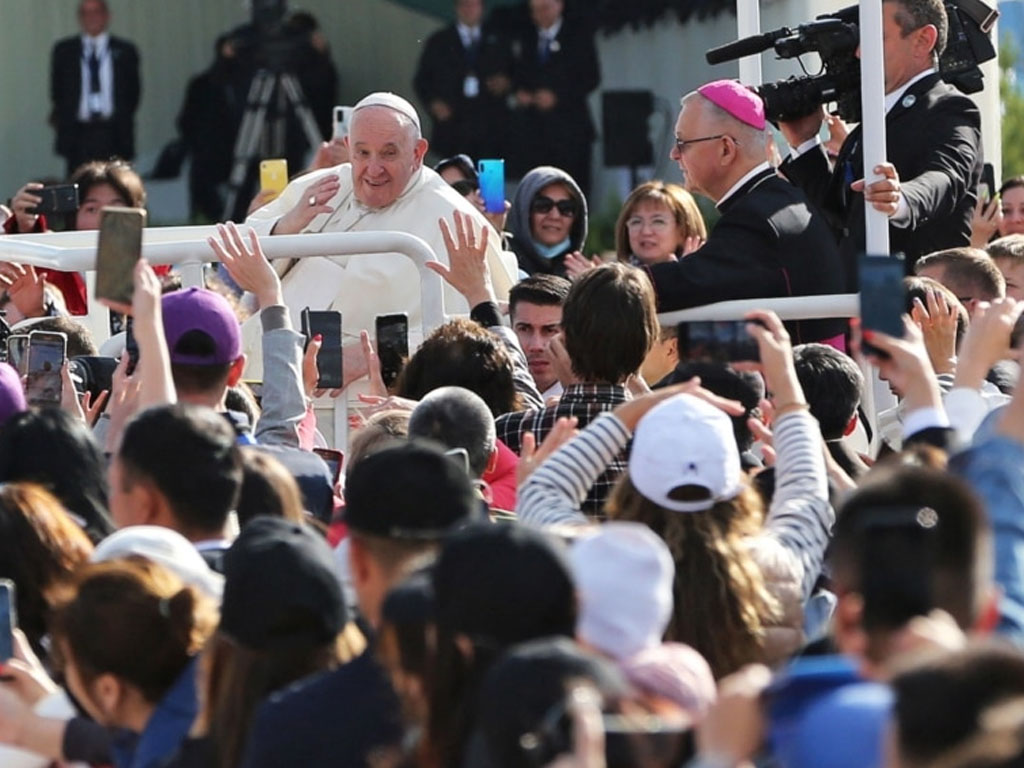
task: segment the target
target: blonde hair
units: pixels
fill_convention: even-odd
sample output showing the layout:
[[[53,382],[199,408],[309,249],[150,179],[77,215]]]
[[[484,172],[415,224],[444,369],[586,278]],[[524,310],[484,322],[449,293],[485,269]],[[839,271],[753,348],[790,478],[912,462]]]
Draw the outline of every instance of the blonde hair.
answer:
[[[659,181],[651,181],[640,185],[631,192],[624,203],[615,226],[616,251],[619,261],[629,262],[631,254],[627,222],[637,207],[642,203],[649,202],[665,206],[671,210],[674,216],[681,241],[687,237],[696,235],[703,239],[707,238],[707,230],[702,216],[693,196],[680,186]],[[681,252],[677,252],[676,256],[682,256]]]
[[[765,627],[777,621],[781,613],[777,602],[768,590],[761,570],[751,556],[745,539],[759,533],[763,519],[763,506],[755,491],[747,486],[735,499],[716,503],[710,510],[694,513],[681,513],[668,510],[645,498],[633,485],[628,475],[623,475],[605,505],[610,518],[644,523],[664,540],[672,554],[676,569],[673,589],[674,609],[665,637],[667,641],[687,643],[702,654],[718,679],[749,663],[764,661]]]

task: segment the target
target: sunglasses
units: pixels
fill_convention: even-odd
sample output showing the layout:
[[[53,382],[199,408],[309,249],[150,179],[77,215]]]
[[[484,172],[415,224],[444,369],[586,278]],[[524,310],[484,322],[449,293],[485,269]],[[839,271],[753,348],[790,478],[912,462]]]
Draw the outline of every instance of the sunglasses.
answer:
[[[538,196],[531,202],[531,212],[543,214],[549,213],[553,208],[557,208],[560,215],[569,218],[576,216],[576,204],[573,200],[565,199],[556,201],[546,196]]]
[[[478,190],[479,186],[477,183],[471,180],[460,180],[454,182],[450,185],[457,193],[464,197],[468,196],[469,194]]]

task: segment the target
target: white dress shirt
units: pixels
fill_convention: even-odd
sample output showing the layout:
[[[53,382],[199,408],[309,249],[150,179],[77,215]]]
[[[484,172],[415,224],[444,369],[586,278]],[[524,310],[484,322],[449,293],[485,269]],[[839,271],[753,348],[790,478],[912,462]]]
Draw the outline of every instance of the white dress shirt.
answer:
[[[81,75],[81,94],[78,115],[80,121],[89,122],[96,113],[104,119],[109,119],[113,114],[113,68],[109,45],[109,34],[105,32],[96,37],[82,36],[82,55],[80,63]],[[99,72],[100,90],[97,95],[90,92],[91,81],[89,61],[94,50],[100,61]]]

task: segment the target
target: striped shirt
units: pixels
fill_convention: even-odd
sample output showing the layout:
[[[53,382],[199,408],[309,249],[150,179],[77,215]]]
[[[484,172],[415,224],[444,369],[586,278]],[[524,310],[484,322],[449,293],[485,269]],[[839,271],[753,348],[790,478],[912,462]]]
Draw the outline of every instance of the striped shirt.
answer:
[[[835,515],[828,501],[828,486],[819,428],[815,419],[806,411],[786,413],[773,424],[776,454],[776,488],[762,531],[750,540],[751,554],[764,571],[769,562],[773,581],[782,569],[785,581],[802,585],[803,602],[808,600],[820,572]],[[589,524],[590,520],[580,511],[581,504],[594,481],[616,457],[621,455],[631,437],[629,430],[615,415],[608,413],[599,416],[574,439],[565,444],[531,475],[518,494],[517,515],[522,523],[536,527],[546,527]]]

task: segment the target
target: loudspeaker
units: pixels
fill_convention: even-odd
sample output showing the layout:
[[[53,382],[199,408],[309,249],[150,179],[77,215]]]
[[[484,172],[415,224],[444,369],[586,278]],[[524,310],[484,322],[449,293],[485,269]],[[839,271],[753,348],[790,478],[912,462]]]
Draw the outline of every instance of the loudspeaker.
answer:
[[[606,166],[623,166],[636,167],[653,165],[653,149],[648,133],[648,125],[655,106],[652,91],[605,91],[602,95],[603,134],[604,162]]]

